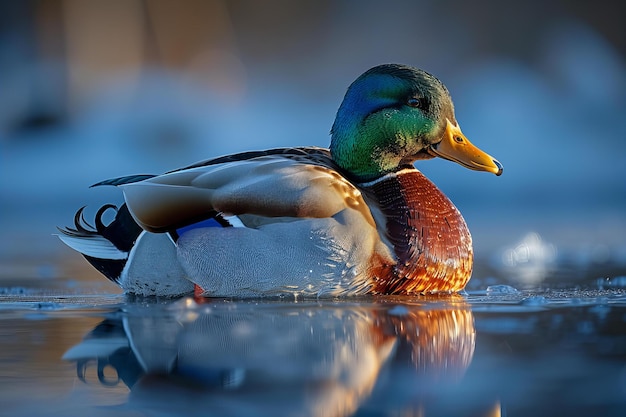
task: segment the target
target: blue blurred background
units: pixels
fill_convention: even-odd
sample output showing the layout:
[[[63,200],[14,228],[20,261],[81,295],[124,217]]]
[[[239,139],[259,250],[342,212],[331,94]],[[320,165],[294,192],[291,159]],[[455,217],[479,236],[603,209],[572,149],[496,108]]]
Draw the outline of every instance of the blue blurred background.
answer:
[[[521,261],[535,252],[550,262],[555,253],[626,266],[626,13],[623,6],[612,0],[580,1],[555,0],[518,2],[486,1],[257,1],[71,0],[0,1],[0,253],[4,274],[15,272],[7,264],[69,256],[70,251],[52,237],[56,226],[71,224],[75,210],[86,203],[92,212],[102,203],[122,199],[116,189],[87,189],[101,179],[136,173],[159,173],[203,159],[237,151],[299,145],[327,146],[335,112],[348,85],[365,70],[380,63],[397,62],[420,67],[438,76],[451,90],[461,128],[472,142],[501,161],[506,169],[501,177],[470,171],[441,159],[417,164],[458,206],[473,232],[477,258],[496,258],[504,265]]]

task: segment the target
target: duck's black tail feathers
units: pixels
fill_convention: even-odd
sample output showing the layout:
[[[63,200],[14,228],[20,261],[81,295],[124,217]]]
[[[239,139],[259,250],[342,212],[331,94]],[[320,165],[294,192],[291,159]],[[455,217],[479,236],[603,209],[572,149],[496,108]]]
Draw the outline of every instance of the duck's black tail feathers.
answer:
[[[119,208],[112,204],[106,204],[99,209],[95,216],[95,227],[84,219],[84,206],[76,212],[74,219],[74,227],[57,228],[62,233],[58,236],[64,243],[82,254],[87,260],[91,264],[113,282],[118,283],[121,274],[128,260],[129,253],[142,231],[141,227],[134,221],[126,205],[122,204]],[[115,219],[105,226],[102,218],[105,212],[111,209],[116,211]]]
[[[101,186],[118,186],[138,182],[155,177],[157,175],[149,174],[139,174],[137,175],[133,175],[115,178],[102,181],[99,182],[90,186],[90,188]]]

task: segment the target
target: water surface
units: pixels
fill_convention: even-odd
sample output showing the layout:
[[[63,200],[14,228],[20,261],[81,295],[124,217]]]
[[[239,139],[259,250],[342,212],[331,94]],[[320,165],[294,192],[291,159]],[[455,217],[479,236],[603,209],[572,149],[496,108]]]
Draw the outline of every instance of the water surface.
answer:
[[[119,295],[46,295],[25,290],[6,290],[0,297],[0,391],[1,415],[22,416],[107,416],[228,415],[394,416],[398,415],[471,416],[585,415],[622,416],[626,407],[626,291],[621,288],[525,291],[501,285],[459,296],[423,297],[370,297],[342,300],[196,300],[185,298],[176,300],[134,299]]]

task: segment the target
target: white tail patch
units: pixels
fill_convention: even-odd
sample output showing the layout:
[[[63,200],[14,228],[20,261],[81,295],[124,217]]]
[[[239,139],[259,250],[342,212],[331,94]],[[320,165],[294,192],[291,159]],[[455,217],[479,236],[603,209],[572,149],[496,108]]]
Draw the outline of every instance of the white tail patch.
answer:
[[[62,234],[63,235],[57,235],[67,246],[83,254],[91,257],[100,259],[121,260],[127,259],[128,253],[121,251],[108,240],[104,237],[99,235],[87,236],[81,236],[81,237]]]

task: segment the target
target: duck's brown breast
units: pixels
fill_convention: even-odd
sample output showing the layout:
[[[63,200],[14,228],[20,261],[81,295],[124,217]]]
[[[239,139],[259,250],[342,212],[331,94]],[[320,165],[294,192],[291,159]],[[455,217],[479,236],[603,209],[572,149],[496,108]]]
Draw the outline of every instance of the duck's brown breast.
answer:
[[[377,226],[386,229],[387,237],[393,248],[397,262],[395,266],[383,266],[372,272],[376,275],[373,293],[402,294],[433,292],[456,291],[462,290],[471,276],[473,261],[472,239],[465,221],[456,207],[438,188],[419,171],[412,169],[407,169],[384,177],[363,187],[364,191],[377,202],[386,224]]]

